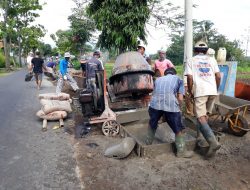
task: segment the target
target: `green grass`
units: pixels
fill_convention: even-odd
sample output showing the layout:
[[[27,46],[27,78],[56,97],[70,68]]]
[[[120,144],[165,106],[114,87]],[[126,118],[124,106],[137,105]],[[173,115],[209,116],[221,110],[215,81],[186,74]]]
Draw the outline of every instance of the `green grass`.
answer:
[[[11,72],[5,70],[7,69],[2,68],[0,70],[0,77],[6,76],[7,75],[11,73]]]
[[[245,66],[241,67],[243,66],[238,66],[237,69],[238,72],[249,72],[250,74],[250,67],[243,67]]]
[[[237,74],[237,79],[250,79],[250,67],[246,67],[238,66],[237,71],[238,71]],[[105,69],[107,73],[107,75],[108,79],[111,75],[114,63],[112,62],[110,63],[106,63],[105,65]],[[181,77],[182,79],[183,77],[183,66],[181,65],[177,65],[175,66],[177,73],[177,75]],[[248,73],[246,74],[242,74],[242,72],[244,73]]]

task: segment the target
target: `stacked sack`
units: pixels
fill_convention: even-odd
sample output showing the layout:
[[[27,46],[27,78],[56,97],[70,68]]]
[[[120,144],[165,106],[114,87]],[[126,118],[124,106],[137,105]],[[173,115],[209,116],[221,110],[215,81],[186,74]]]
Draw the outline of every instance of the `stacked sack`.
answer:
[[[43,125],[42,130],[45,131],[47,130],[47,120],[51,120],[54,121],[59,120],[60,124],[59,126],[62,127],[63,125],[63,119],[67,117],[68,113],[70,113],[72,112],[71,105],[72,101],[69,94],[63,93],[55,94],[57,93],[48,93],[44,94],[39,94],[39,97],[41,105],[42,105],[41,110],[40,110],[35,114],[42,119],[43,119]]]

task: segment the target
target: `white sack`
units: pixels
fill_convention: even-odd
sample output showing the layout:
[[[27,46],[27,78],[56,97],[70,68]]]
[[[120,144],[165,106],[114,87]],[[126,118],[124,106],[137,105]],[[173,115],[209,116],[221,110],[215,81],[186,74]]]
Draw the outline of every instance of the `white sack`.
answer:
[[[70,113],[71,111],[72,113],[71,104],[70,106],[70,101],[68,100],[61,101],[59,100],[51,100],[41,99],[40,102],[42,105],[42,109],[45,114],[46,114],[56,111],[65,111]]]
[[[65,111],[56,111],[46,114],[41,110],[39,110],[36,114],[39,118],[43,119],[52,120],[56,120],[63,119],[67,117],[67,112]]]
[[[46,93],[44,94],[39,94],[39,99],[55,100],[68,100],[70,99],[70,95],[66,93],[58,93],[60,94],[52,93]]]

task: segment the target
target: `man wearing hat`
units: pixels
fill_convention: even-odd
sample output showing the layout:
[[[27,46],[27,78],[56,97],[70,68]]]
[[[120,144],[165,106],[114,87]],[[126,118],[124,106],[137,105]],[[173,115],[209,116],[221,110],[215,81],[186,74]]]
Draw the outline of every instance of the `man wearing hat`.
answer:
[[[184,127],[182,124],[181,107],[181,103],[183,100],[184,89],[183,82],[176,74],[176,70],[173,68],[167,68],[164,73],[165,76],[160,77],[156,79],[152,96],[150,103],[148,112],[150,117],[147,136],[146,137],[146,144],[152,144],[158,125],[158,122],[162,116],[164,116],[169,126],[175,134],[175,144],[177,151],[176,157],[188,158],[192,157],[193,153],[192,151],[187,151],[185,146],[185,142],[183,132]]]
[[[140,42],[138,46],[137,47],[137,52],[141,54],[145,59],[148,63],[150,65],[151,65],[151,61],[150,57],[148,57],[145,53],[145,49],[146,49],[144,44]]]
[[[69,60],[71,56],[69,52],[66,52],[64,55],[64,59],[61,60],[59,64],[60,71],[59,75],[59,79],[57,84],[56,91],[57,95],[59,93],[61,93],[64,83],[64,81],[69,81],[69,83],[75,92],[76,91],[80,88],[77,85],[76,81],[74,80],[68,72],[67,70],[69,62]]]
[[[155,64],[154,68],[155,74],[157,77],[162,76],[164,76],[164,71],[169,68],[173,68],[174,66],[170,60],[166,59],[166,52],[162,50],[161,50],[157,53],[159,53],[159,60],[158,58],[155,62]]]
[[[29,71],[32,72],[32,62],[30,61],[34,58],[34,54],[32,51],[30,52],[29,53],[26,60],[27,62],[27,66]]]
[[[93,54],[92,58],[87,61],[86,64],[86,74],[87,84],[87,88],[91,89],[94,92],[96,92],[96,71],[99,70],[104,70],[102,63],[99,59],[100,57],[100,53],[99,51],[95,51]],[[93,103],[97,104],[96,102]]]
[[[212,130],[208,124],[208,116],[207,114],[212,112],[213,104],[214,106],[215,99],[218,93],[217,91],[219,87],[221,78],[219,69],[217,63],[215,59],[207,55],[208,47],[205,42],[200,41],[195,44],[194,51],[195,55],[192,59],[188,60],[186,66],[184,74],[187,76],[188,93],[194,98],[195,113],[198,120],[197,131],[202,133],[209,145],[209,149],[206,156],[209,158],[215,155],[216,151],[221,147],[220,143],[217,140]]]

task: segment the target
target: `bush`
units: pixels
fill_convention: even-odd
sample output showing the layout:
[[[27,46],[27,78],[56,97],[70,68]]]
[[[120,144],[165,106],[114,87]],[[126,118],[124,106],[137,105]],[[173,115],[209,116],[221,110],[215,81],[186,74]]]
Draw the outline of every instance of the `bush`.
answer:
[[[4,68],[5,66],[5,58],[2,52],[0,52],[0,68]]]
[[[74,69],[78,70],[82,67],[81,66],[80,62],[76,59],[72,61],[73,65],[74,65]]]

